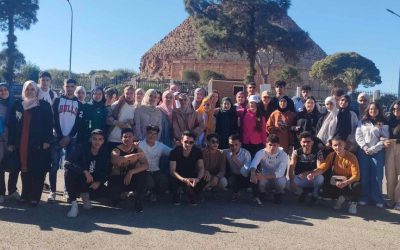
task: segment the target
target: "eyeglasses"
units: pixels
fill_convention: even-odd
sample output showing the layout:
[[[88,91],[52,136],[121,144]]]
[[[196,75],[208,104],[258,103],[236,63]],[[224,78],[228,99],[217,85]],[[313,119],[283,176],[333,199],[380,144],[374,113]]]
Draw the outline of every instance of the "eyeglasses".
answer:
[[[184,144],[193,145],[194,143],[194,141],[183,141]]]
[[[219,141],[217,140],[210,140],[210,143],[213,144],[219,144]]]

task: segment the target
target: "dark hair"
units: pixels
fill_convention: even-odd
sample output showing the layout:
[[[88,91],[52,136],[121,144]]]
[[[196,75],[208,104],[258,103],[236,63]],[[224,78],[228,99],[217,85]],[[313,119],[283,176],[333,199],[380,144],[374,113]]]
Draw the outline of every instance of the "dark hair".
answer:
[[[117,97],[118,95],[118,90],[115,88],[109,88],[111,87],[104,89],[104,93],[106,97],[107,96],[111,97],[115,94]]]
[[[301,91],[311,91],[311,87],[308,85],[304,85],[301,87]]]
[[[123,128],[121,131],[121,138],[124,134],[128,133],[132,133],[134,136],[134,132],[132,128]]]
[[[274,87],[286,87],[286,82],[282,80],[279,80],[274,83]]]
[[[304,138],[312,138],[313,140],[313,135],[308,131],[303,131],[305,132],[301,132],[298,137],[299,141],[300,140]]]
[[[247,86],[256,86],[256,83],[254,82],[250,82],[245,86],[249,87]]]
[[[47,77],[51,79],[52,78],[50,73],[47,71],[41,71],[39,74],[39,78],[42,78]]]
[[[396,106],[397,104],[399,108],[400,106],[400,100],[395,100],[390,107],[389,121],[389,125],[390,133],[396,136],[400,134],[400,124],[396,116],[393,113],[395,104]]]
[[[158,126],[154,125],[149,125],[147,126],[146,127],[146,132],[154,131],[158,133],[160,132],[160,128]]]
[[[317,108],[317,103],[316,99],[312,96],[308,96],[305,101],[306,102],[308,100],[313,100],[315,104],[314,107],[314,108],[311,113],[316,116],[318,117],[319,115],[318,106]],[[299,114],[300,115],[306,114],[307,112],[305,105],[305,104],[304,102],[303,109]]]
[[[337,135],[333,136],[333,138],[329,141],[333,142],[331,141],[341,141],[345,142],[347,141],[343,138],[344,137],[340,135]]]
[[[386,123],[386,119],[385,118],[381,107],[379,103],[374,101],[374,102],[369,103],[366,108],[364,112],[364,115],[362,119],[362,123],[367,122],[371,122],[375,125],[377,122],[381,122]],[[369,113],[369,109],[371,105],[375,105],[375,106],[378,110],[378,114],[376,118],[374,119],[372,119]]]
[[[228,139],[234,141],[235,140],[239,140],[240,142],[240,135],[236,133],[237,134],[233,134],[228,137]]]
[[[104,137],[102,138],[105,138],[105,134],[103,130],[99,129],[95,129],[91,132],[91,136],[96,135],[100,135]]]
[[[214,133],[210,133],[212,134],[209,134],[206,136],[206,140],[209,141],[214,138],[218,140],[220,139],[218,134]]]
[[[181,136],[181,138],[182,140],[184,136],[190,137],[194,139],[195,141],[196,137],[195,134],[193,132],[189,131],[184,131]]]
[[[78,82],[74,79],[70,78],[69,79],[65,79],[64,84],[72,84],[76,85],[77,83]]]
[[[279,143],[279,137],[275,134],[271,134],[267,137],[267,141],[271,143]]]
[[[160,92],[162,91],[156,90],[156,93],[160,96],[160,100],[159,101],[156,105],[159,105],[162,101],[162,94],[164,93]]]
[[[345,90],[344,90],[341,88],[336,87],[332,89],[331,92],[332,97],[333,95],[336,96],[341,96],[345,95]]]

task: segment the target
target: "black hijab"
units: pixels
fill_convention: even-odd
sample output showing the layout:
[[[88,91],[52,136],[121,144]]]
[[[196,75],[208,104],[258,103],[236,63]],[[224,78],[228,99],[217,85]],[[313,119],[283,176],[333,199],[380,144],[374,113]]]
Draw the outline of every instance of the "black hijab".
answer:
[[[349,96],[347,95],[343,96],[347,101],[348,104],[346,108],[339,108],[339,111],[337,117],[337,126],[335,135],[338,135],[347,140],[348,136],[350,135],[352,131],[351,118],[350,103],[351,101]]]

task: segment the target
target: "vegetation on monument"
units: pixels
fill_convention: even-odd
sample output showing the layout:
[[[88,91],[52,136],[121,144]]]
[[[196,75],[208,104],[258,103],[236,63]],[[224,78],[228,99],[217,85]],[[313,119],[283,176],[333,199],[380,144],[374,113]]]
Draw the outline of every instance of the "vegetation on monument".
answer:
[[[35,24],[38,20],[36,16],[39,8],[38,0],[0,0],[0,31],[5,31],[7,34],[6,48],[0,52],[0,63],[2,70],[2,75],[5,81],[9,83],[13,83],[15,79],[15,70],[19,70],[25,63],[24,55],[18,51],[16,44],[17,38],[15,35],[15,29],[25,30],[29,30],[32,24]]]
[[[302,79],[300,76],[299,72],[296,67],[289,65],[287,65],[285,66],[277,72],[276,77],[278,80],[282,80],[288,83],[295,85],[299,85],[302,83]]]
[[[211,70],[203,70],[200,75],[201,81],[207,83],[211,78],[215,80],[222,80],[226,79],[225,75],[222,74]]]
[[[354,92],[360,84],[365,87],[372,87],[381,83],[380,72],[372,61],[355,52],[348,52],[346,53],[336,53],[314,63],[309,73],[310,77],[318,79],[328,86],[333,87],[338,87],[347,88],[349,91]]]
[[[311,46],[310,40],[307,33],[302,31],[298,31],[288,30],[279,25],[279,21],[287,15],[287,11],[290,5],[290,0],[185,0],[186,11],[194,18],[196,27],[199,33],[198,46],[198,51],[201,56],[211,56],[217,51],[234,51],[246,56],[248,60],[248,70],[245,77],[245,82],[253,82],[256,71],[256,64],[259,66],[264,82],[268,83],[269,67],[265,70],[258,53],[263,52],[267,52],[275,56],[275,52],[281,54],[286,61],[290,59],[297,61],[299,55]],[[272,63],[274,59],[268,61]]]
[[[200,81],[200,76],[198,72],[191,70],[184,70],[182,74],[182,77],[183,81],[188,82],[192,84],[197,83]]]

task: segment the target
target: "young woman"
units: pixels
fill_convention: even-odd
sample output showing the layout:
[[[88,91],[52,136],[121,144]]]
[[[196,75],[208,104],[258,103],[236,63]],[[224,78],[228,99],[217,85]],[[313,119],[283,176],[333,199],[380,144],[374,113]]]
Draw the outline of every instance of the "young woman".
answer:
[[[389,140],[385,141],[386,150],[385,171],[386,178],[387,182],[387,192],[389,197],[391,201],[389,205],[400,211],[400,101],[395,101],[391,106],[390,110],[389,123],[389,128],[390,136]]]
[[[243,110],[238,110],[238,115],[240,119],[240,129],[242,137],[243,147],[248,150],[253,158],[257,152],[265,147],[266,139],[267,135],[265,118],[262,114],[260,109],[258,108],[258,104],[260,101],[258,96],[253,95],[248,98],[249,103],[248,108]]]
[[[233,105],[235,106],[237,111],[241,109],[245,109],[247,108],[246,97],[244,92],[243,91],[239,91],[239,93],[238,91],[235,97],[236,99],[236,103]]]
[[[85,104],[86,102],[85,100],[86,96],[86,91],[84,87],[82,86],[77,86],[75,90],[74,94],[82,104]]]
[[[335,98],[331,97],[327,97],[325,100],[325,105],[327,112],[322,116],[320,118],[316,126],[317,136],[324,144],[325,145],[329,145],[329,141],[334,135],[336,131],[337,121],[338,110],[336,106],[336,103]]]
[[[262,114],[263,114],[266,120],[266,122],[269,118],[272,112],[271,110],[272,110],[270,106],[271,100],[271,98],[268,92],[269,91],[263,91],[261,94],[261,101],[259,106],[261,110]]]
[[[357,144],[355,141],[355,133],[358,123],[358,116],[354,112],[350,110],[350,104],[351,98],[347,94],[339,98],[339,110],[337,118],[337,125],[335,135],[339,135],[342,138],[346,140],[346,146],[349,151],[353,152],[357,152]]]
[[[156,107],[161,111],[161,129],[160,138],[159,140],[164,144],[172,148],[174,144],[172,138],[173,140],[172,129],[172,116],[174,97],[172,92],[168,90],[163,93],[162,97],[162,101],[160,105]]]
[[[204,98],[201,105],[200,106],[196,111],[198,116],[198,118],[204,127],[205,128],[203,132],[198,136],[195,143],[201,147],[205,147],[205,140],[206,136],[215,132],[215,123],[216,123],[214,114],[213,101],[212,96],[211,96]]]
[[[162,115],[160,110],[156,108],[156,104],[157,92],[153,89],[148,89],[145,94],[141,105],[136,108],[134,117],[135,123],[135,137],[139,140],[145,139],[146,135],[146,128],[149,124],[161,128],[161,117]]]
[[[292,148],[294,143],[293,136],[291,130],[294,123],[295,113],[289,110],[287,104],[287,100],[282,97],[279,100],[279,104],[278,109],[273,112],[267,122],[267,131],[271,134],[276,134],[279,138],[280,146],[284,149],[286,153],[290,154]]]
[[[295,141],[295,148],[301,147],[299,142],[298,137],[301,133],[306,131],[310,133],[314,136],[316,133],[316,128],[318,120],[319,120],[320,114],[316,105],[316,101],[314,97],[310,96],[305,99],[305,101],[303,107],[300,112],[296,113],[295,124],[294,130],[296,135],[294,139]]]
[[[22,188],[21,201],[29,203],[32,206],[37,206],[41,197],[46,172],[50,170],[51,159],[50,144],[53,138],[53,122],[52,111],[49,103],[38,99],[38,89],[37,84],[33,81],[28,81],[24,83],[22,91],[22,101],[16,102],[11,114],[10,119],[8,147],[10,151],[17,150],[19,156],[22,182]]]
[[[389,130],[379,104],[375,102],[371,102],[367,107],[366,112],[363,118],[359,123],[356,132],[356,141],[359,146],[358,153],[357,154],[360,166],[361,178],[361,185],[362,191],[359,204],[364,205],[371,203],[380,208],[384,208],[384,201],[382,193],[383,167],[385,159],[384,144],[382,138],[389,138]]]
[[[210,96],[212,107],[213,110],[218,109],[220,105],[219,96],[219,94],[218,90],[213,90],[211,94],[210,95]]]
[[[215,132],[219,135],[220,139],[219,146],[220,149],[225,149],[229,148],[229,142],[228,144],[229,137],[230,135],[235,134],[238,132],[237,122],[237,117],[236,110],[230,98],[226,97],[225,96],[222,100],[222,104],[216,115],[216,128]]]
[[[201,88],[196,88],[194,92],[194,99],[192,103],[193,109],[196,110],[199,108],[202,102],[202,101],[206,95],[206,93],[205,89]]]
[[[137,90],[136,88],[135,95],[135,107],[140,106],[142,103],[144,96],[145,92],[144,89],[140,88],[138,88]]]

